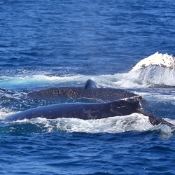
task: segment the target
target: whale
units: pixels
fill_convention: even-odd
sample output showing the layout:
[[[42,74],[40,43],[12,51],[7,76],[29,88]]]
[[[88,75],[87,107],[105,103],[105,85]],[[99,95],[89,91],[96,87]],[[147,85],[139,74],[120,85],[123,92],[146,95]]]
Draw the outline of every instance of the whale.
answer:
[[[57,87],[39,90],[37,91],[29,92],[27,95],[28,98],[35,99],[39,99],[58,98],[66,98],[71,99],[69,98],[74,98],[79,99],[77,98],[98,99],[112,101],[119,99],[131,97],[136,96],[138,95],[136,94],[123,89],[113,88],[103,88],[98,86],[93,80],[89,79],[89,81],[88,79],[83,87]]]
[[[161,118],[158,117],[142,108],[142,106],[140,102],[142,98],[141,96],[133,96],[135,97],[126,98],[110,102],[102,103],[66,103],[43,106],[31,109],[14,114],[9,116],[5,118],[5,121],[13,121],[26,119],[30,119],[39,117],[48,119],[67,118],[77,118],[85,120],[92,120],[105,118],[118,116],[122,116],[129,115],[133,113],[139,113],[148,116],[150,123],[153,125],[165,124],[173,129],[174,125]]]

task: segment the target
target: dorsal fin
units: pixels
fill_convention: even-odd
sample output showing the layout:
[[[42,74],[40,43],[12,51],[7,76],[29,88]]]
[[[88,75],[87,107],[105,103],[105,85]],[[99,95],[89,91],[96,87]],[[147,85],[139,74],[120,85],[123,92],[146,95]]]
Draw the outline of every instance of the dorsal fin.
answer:
[[[97,88],[97,85],[96,84],[93,80],[89,79],[88,79],[85,84],[83,90],[89,89],[92,88]]]

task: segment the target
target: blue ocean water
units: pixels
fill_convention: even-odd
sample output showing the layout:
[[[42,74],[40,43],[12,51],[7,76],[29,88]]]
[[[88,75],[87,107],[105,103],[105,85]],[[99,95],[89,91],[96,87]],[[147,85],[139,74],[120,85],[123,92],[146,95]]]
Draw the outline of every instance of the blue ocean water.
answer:
[[[49,87],[64,86],[83,86],[84,82],[90,78],[94,80],[101,86],[127,89],[139,94],[149,101],[148,109],[155,114],[175,123],[175,113],[174,109],[175,103],[175,90],[174,85],[154,84],[146,84],[132,80],[127,74],[137,62],[157,52],[175,55],[174,43],[175,29],[175,1],[171,0],[154,1],[124,0],[119,1],[113,0],[108,1],[96,0],[91,1],[55,0],[27,0],[0,0],[0,7],[0,132],[0,174],[54,174],[65,175],[140,174],[175,174],[174,162],[175,158],[175,136],[171,135],[168,128],[164,126],[152,127],[144,116],[134,114],[126,116],[94,121],[85,121],[78,119],[61,119],[49,120],[40,118],[15,122],[4,122],[3,119],[10,114],[38,106],[64,102],[79,102],[78,98],[65,101],[55,100],[32,100],[25,97],[28,92]]]

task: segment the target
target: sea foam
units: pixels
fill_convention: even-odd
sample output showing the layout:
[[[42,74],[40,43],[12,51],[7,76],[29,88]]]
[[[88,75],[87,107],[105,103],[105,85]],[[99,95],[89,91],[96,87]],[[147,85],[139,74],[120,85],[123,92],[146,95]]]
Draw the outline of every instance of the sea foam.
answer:
[[[76,118],[65,118],[51,119],[39,118],[27,119],[15,121],[9,123],[30,123],[36,125],[46,132],[56,132],[60,131],[71,132],[75,132],[96,133],[120,133],[130,131],[136,131],[140,132],[150,130],[153,128],[148,119],[148,117],[141,114],[133,113],[133,114],[125,116],[119,116],[106,118],[102,119],[92,120],[84,120]]]
[[[30,132],[33,133],[38,132],[45,133],[66,132],[73,133],[71,132],[92,133],[116,133],[133,132],[158,131],[164,137],[168,137],[172,135],[171,128],[165,125],[162,125],[152,126],[149,121],[148,117],[141,114],[135,113],[133,113],[133,114],[125,116],[119,116],[106,118],[102,119],[92,120],[84,120],[76,118],[61,118],[55,119],[37,118],[20,120],[6,123],[9,125],[15,126],[19,124],[23,126],[21,129],[22,131],[20,132],[29,132],[28,127],[29,124],[32,125]],[[170,123],[174,123],[175,121],[169,119]],[[33,131],[32,129],[33,127],[34,129]]]

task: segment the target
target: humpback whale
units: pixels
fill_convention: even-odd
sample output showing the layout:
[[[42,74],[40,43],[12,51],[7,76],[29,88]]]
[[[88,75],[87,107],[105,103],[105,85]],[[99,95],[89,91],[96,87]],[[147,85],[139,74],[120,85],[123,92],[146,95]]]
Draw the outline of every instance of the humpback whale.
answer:
[[[158,117],[150,113],[142,108],[140,101],[143,98],[139,96],[134,96],[136,97],[132,97],[118,100],[112,102],[102,103],[73,103],[57,104],[46,106],[39,107],[31,109],[18,113],[12,115],[5,118],[5,121],[12,121],[26,119],[36,118],[38,117],[50,119],[63,118],[77,118],[85,120],[107,118],[117,116],[129,115],[133,113],[139,113],[149,117],[149,120],[152,125],[156,125],[163,124],[167,125],[172,128],[174,128],[174,125],[161,118]]]
[[[175,58],[173,55],[163,54],[156,52],[156,53],[147,57],[140,61],[129,71],[129,75],[132,75],[132,78],[138,82],[147,86],[161,86],[159,87],[166,86],[175,86],[175,62]]]
[[[110,88],[99,88],[93,80],[89,79],[90,80],[87,80],[84,86],[85,87],[65,87],[51,88],[35,91],[28,93],[27,97],[34,99],[56,98],[88,98],[105,100],[109,100],[111,101],[124,98],[132,97],[137,95],[132,92],[127,91],[122,89]]]

